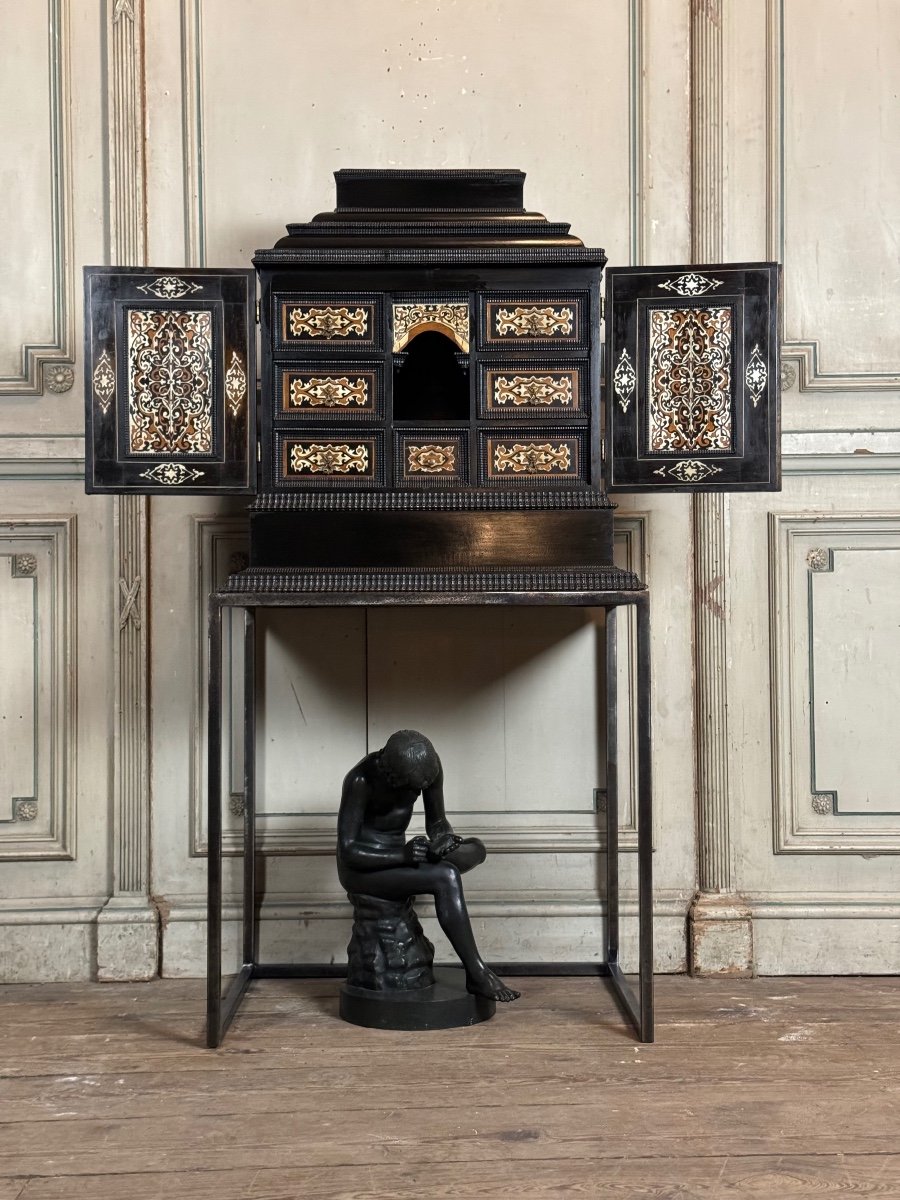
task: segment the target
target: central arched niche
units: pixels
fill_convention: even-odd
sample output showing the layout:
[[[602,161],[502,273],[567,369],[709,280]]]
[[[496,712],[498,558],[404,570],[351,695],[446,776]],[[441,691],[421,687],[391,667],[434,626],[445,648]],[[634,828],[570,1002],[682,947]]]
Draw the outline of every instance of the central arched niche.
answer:
[[[395,421],[436,422],[468,421],[469,415],[469,381],[468,354],[461,353],[455,340],[439,329],[424,326],[407,340],[404,352],[394,356],[393,384],[393,416]]]

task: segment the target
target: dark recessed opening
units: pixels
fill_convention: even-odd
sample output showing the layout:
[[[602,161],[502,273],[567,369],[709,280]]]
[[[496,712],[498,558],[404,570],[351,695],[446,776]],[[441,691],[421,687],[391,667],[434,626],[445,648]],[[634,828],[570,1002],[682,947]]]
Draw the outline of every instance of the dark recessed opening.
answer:
[[[467,359],[449,338],[437,331],[424,331],[412,340],[403,354],[395,357],[393,384],[393,418],[398,421],[466,421],[469,416],[469,384]]]

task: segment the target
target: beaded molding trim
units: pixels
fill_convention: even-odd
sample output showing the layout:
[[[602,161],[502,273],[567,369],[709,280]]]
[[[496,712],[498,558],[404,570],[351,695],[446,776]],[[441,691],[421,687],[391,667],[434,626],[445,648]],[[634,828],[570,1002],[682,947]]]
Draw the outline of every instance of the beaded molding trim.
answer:
[[[519,492],[488,491],[419,493],[401,492],[392,493],[328,492],[303,494],[293,493],[269,493],[258,496],[250,506],[251,513],[290,510],[367,511],[514,511],[603,510],[615,509],[616,505],[600,490],[573,490],[569,491]]]
[[[361,571],[357,569],[291,570],[274,571],[267,568],[251,568],[229,577],[223,593],[344,593],[365,592],[426,593],[533,592],[606,592],[643,590],[644,585],[634,573],[612,567],[599,569],[571,567],[545,571],[511,570],[442,572],[407,569]]]
[[[465,249],[415,249],[401,248],[369,249],[365,248],[303,249],[297,250],[289,248],[258,250],[252,260],[255,265],[278,265],[298,260],[298,256],[304,265],[312,263],[344,263],[352,265],[407,264],[439,265],[446,263],[510,263],[575,264],[589,266],[604,266],[607,260],[605,250],[580,247],[544,247],[493,248],[475,245]]]

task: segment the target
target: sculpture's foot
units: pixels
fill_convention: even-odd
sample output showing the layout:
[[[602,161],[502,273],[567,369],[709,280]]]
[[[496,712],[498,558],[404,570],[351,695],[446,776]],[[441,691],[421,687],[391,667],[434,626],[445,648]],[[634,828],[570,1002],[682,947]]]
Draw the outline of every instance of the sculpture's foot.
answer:
[[[483,967],[479,972],[466,972],[466,985],[469,992],[476,995],[480,995],[498,1002],[510,1002],[520,997],[521,993],[505,985],[496,974],[487,967]]]

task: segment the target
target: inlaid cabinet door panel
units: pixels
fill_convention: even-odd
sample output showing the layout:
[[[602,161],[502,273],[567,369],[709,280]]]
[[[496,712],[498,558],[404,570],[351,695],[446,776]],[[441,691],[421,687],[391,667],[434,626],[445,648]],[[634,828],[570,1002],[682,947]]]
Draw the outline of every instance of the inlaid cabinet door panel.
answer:
[[[607,270],[607,347],[605,388],[608,486],[610,491],[710,491],[779,490],[780,484],[780,267],[772,262],[699,266],[616,268]]]
[[[256,458],[255,271],[85,267],[86,491],[91,492],[158,494],[248,494],[256,491]]]

